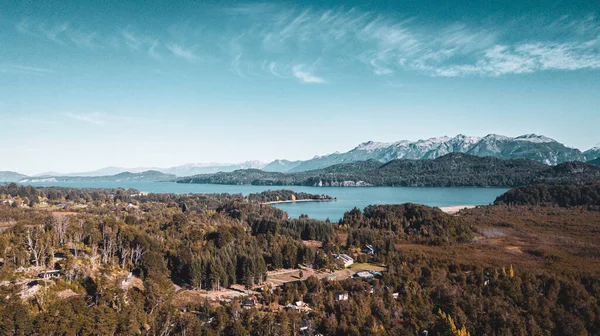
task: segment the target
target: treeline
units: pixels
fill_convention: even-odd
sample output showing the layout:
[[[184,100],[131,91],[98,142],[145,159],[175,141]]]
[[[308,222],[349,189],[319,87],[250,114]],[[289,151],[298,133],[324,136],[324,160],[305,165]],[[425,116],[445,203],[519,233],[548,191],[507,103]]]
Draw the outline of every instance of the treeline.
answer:
[[[302,192],[295,192],[291,190],[279,189],[281,190],[270,190],[264,191],[260,193],[252,193],[247,196],[247,200],[251,201],[263,203],[270,202],[285,201],[306,200],[330,200],[334,199],[330,196],[322,194],[321,195]]]
[[[103,201],[112,200],[123,201],[128,200],[131,195],[135,194],[139,194],[139,191],[132,189],[124,189],[120,188],[110,189],[78,188],[52,187],[36,187],[12,183],[4,185],[0,184],[0,195],[4,195],[26,199],[33,203],[38,203],[40,198],[45,198],[51,201],[57,201],[61,200],[86,202],[87,201]]]
[[[512,189],[496,198],[494,204],[523,205],[539,205],[568,207],[569,206],[600,206],[600,184],[592,185],[557,185],[553,186],[545,185],[531,185]]]
[[[576,183],[596,183],[600,181],[600,167],[580,162],[568,162],[553,166],[548,166],[536,161],[524,159],[505,160],[489,157],[478,157],[460,153],[451,153],[433,160],[415,160],[401,159],[382,164],[374,160],[347,164],[341,164],[318,170],[286,174],[282,173],[265,172],[257,169],[239,170],[232,172],[200,175],[177,179],[181,183],[245,184],[264,185],[344,186],[412,186],[445,187],[469,186],[488,187],[512,187],[538,183],[553,184]]]
[[[387,238],[380,239],[390,232],[394,234],[397,241],[405,241],[437,245],[460,242],[469,242],[472,237],[472,231],[470,227],[458,218],[447,214],[439,209],[417,204],[408,203],[396,205],[369,205],[362,211],[357,208],[345,213],[339,223],[349,229],[348,245],[363,246],[378,241],[390,242]],[[385,243],[386,249],[389,250],[390,243]]]

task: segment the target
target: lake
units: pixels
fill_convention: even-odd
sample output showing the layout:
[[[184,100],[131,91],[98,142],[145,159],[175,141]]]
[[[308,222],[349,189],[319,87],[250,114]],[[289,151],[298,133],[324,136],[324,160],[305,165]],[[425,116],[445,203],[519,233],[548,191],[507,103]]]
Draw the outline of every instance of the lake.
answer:
[[[28,183],[33,186],[58,186],[76,188],[133,188],[144,192],[185,194],[186,193],[240,193],[244,195],[261,192],[266,190],[289,189],[298,192],[305,192],[313,194],[325,194],[337,198],[337,201],[325,202],[304,202],[275,204],[276,207],[286,211],[290,217],[297,217],[304,213],[313,218],[324,220],[328,218],[334,222],[342,217],[344,212],[355,207],[362,208],[371,204],[397,204],[409,202],[441,207],[461,205],[487,205],[494,201],[496,197],[507,191],[507,188],[428,188],[406,187],[315,187],[293,186],[264,186],[242,185],[192,184],[184,184],[168,182],[141,182],[123,181],[121,182],[64,182]]]

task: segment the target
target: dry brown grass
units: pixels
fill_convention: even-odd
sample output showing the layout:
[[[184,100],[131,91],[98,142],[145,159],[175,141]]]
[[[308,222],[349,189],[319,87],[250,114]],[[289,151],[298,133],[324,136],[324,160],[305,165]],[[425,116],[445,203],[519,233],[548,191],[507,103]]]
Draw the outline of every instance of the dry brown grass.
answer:
[[[350,269],[357,272],[364,271],[370,271],[381,272],[386,271],[386,268],[382,266],[370,263],[354,263],[348,268]]]
[[[475,237],[471,243],[456,244],[450,247],[428,246],[416,244],[398,244],[397,248],[406,253],[415,254],[422,254],[427,257],[461,264],[470,263],[486,266],[503,267],[511,264],[517,267],[542,270],[562,271],[572,273],[600,274],[600,238],[600,212],[593,212],[578,208],[522,207],[510,207],[491,206],[465,210],[460,215],[470,223],[475,231]]]
[[[311,240],[306,240],[302,241],[303,244],[309,247],[317,249],[318,248],[322,248],[323,244],[321,241]]]

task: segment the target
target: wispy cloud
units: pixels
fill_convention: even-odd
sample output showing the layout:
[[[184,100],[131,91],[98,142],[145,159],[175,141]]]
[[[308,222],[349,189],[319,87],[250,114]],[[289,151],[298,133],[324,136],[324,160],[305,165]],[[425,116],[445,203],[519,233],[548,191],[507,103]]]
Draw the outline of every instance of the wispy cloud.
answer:
[[[242,53],[238,53],[234,58],[232,61],[231,66],[232,71],[236,74],[241,77],[247,77],[242,73],[241,68],[241,61]]]
[[[188,48],[176,43],[172,43],[167,45],[167,49],[172,52],[175,56],[182,58],[190,62],[194,62],[198,59],[197,55],[194,52],[193,48]]]
[[[304,65],[297,65],[293,67],[293,75],[302,82],[305,83],[309,83],[322,84],[326,82],[323,78],[317,76],[305,70],[304,69]]]
[[[44,68],[32,66],[17,64],[0,64],[0,73],[7,73],[28,74],[39,75],[55,73],[55,71],[51,69]]]
[[[103,36],[91,28],[67,22],[48,23],[27,18],[17,23],[16,28],[21,34],[63,45],[89,48],[104,47],[142,53],[165,64],[177,58],[188,61],[192,67],[207,59],[244,78],[257,75],[296,79],[304,83],[326,83],[325,79],[317,75],[327,71],[328,80],[337,74],[359,73],[355,70],[369,70],[374,76],[393,77],[402,72],[416,72],[429,76],[457,77],[462,76],[476,76],[493,77],[556,70],[566,71],[586,69],[600,69],[600,23],[597,16],[591,15],[581,17],[563,16],[555,20],[517,20],[512,25],[494,24],[483,25],[465,21],[442,24],[426,23],[421,19],[352,9],[336,8],[326,10],[260,3],[217,8],[211,7],[211,15],[217,18],[222,25],[218,29],[190,19],[168,24],[159,31],[136,30],[133,23],[122,30],[114,26],[114,31]],[[44,73],[42,71],[9,68],[0,66],[0,72]]]
[[[93,48],[97,47],[99,45],[98,34],[92,31],[87,31],[72,26],[70,23],[66,22],[55,24],[48,24],[44,22],[34,21],[30,19],[26,18],[17,23],[16,28],[17,31],[22,34],[48,40],[54,43],[62,45],[70,45],[78,47]]]
[[[159,44],[158,40],[154,40],[148,49],[148,53],[152,58],[156,59],[160,59],[162,58],[160,54],[158,53],[157,49]]]
[[[399,71],[417,71],[433,76],[497,76],[551,70],[600,69],[600,24],[595,16],[588,16],[582,19],[564,17],[557,21],[534,29],[548,32],[551,36],[543,40],[518,41],[509,32],[494,26],[480,27],[458,22],[443,26],[425,25],[417,18],[399,18],[353,9],[322,10],[276,7],[264,6],[235,8],[232,12],[237,20],[243,22],[249,33],[237,40],[237,47],[255,51],[258,45],[263,70],[272,75],[278,76],[273,64],[287,64],[293,76],[305,82],[319,82],[324,80],[304,70],[293,68],[294,64],[306,63],[317,57],[323,59],[322,66],[332,67],[355,66],[357,61],[367,66],[377,76],[392,75]],[[274,63],[264,64],[265,59],[274,59]]]
[[[74,120],[91,124],[101,126],[106,124],[106,122],[102,115],[97,113],[91,114],[82,114],[70,113],[66,113],[65,116]]]
[[[126,46],[135,51],[142,51],[147,53],[151,57],[158,60],[163,59],[159,51],[158,51],[161,45],[158,39],[150,36],[135,32],[131,26],[129,26],[121,30],[121,36]]]
[[[281,67],[276,63],[278,62],[272,61],[268,62],[266,59],[265,61],[263,61],[262,69],[272,74],[273,76],[281,78],[289,78],[289,77],[282,74],[282,70],[278,69]]]

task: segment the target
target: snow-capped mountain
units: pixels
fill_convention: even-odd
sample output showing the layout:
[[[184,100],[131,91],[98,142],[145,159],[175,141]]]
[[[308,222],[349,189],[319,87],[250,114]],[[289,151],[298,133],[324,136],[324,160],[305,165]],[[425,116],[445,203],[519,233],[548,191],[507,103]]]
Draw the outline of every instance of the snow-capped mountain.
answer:
[[[287,172],[293,169],[297,166],[299,165],[304,161],[298,161],[280,160],[278,159],[271,162],[262,168],[262,170],[269,172]]]
[[[299,172],[325,168],[336,164],[370,160],[376,160],[383,163],[398,159],[434,159],[450,153],[465,153],[477,156],[489,156],[505,159],[513,159],[522,158],[535,160],[550,165],[554,165],[568,161],[589,161],[600,157],[600,145],[583,152],[577,149],[568,147],[546,136],[533,134],[528,134],[514,137],[492,134],[482,137],[468,136],[460,134],[454,137],[443,136],[415,141],[404,140],[390,143],[369,141],[360,144],[351,150],[343,153],[337,152],[303,161],[275,160],[269,163],[257,161],[248,161],[240,163],[197,163],[165,168],[147,167],[128,168],[114,167],[108,167],[89,172],[65,174],[52,173],[36,177],[77,176],[84,176],[89,177],[114,175],[126,172],[139,173],[152,170],[181,177],[222,172],[230,172],[241,169],[259,169],[269,172]],[[5,174],[1,176],[6,181],[20,180],[24,175]]]
[[[599,144],[594,147],[588,150],[583,153],[586,157],[587,160],[593,160],[599,158],[600,158],[600,144]]]
[[[406,140],[390,143],[375,142],[371,141],[363,143],[345,153],[336,153],[318,157],[305,161],[289,171],[297,172],[323,168],[336,164],[374,159],[384,163],[396,159],[433,159],[453,152],[457,152],[480,156],[491,156],[506,159],[524,158],[536,160],[546,164],[553,165],[567,161],[585,161],[586,155],[582,154],[578,149],[570,148],[550,138],[541,135],[531,134],[519,136],[514,138],[495,134],[491,134],[481,138],[459,134],[454,137],[439,137],[411,142]]]

